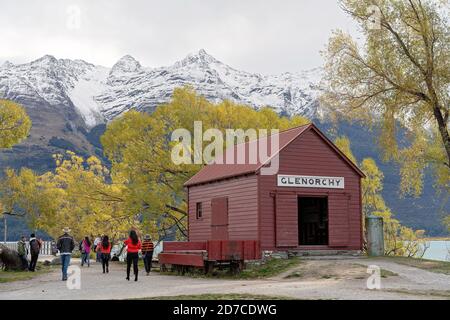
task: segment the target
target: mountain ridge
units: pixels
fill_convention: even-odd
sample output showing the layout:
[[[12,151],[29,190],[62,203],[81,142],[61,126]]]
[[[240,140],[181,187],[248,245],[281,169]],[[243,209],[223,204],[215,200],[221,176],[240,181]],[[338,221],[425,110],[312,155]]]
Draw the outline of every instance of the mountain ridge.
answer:
[[[278,112],[290,115],[299,113],[311,117],[316,114],[317,106],[313,104],[316,93],[313,87],[319,69],[296,73],[285,73],[278,75],[264,75],[237,70],[210,55],[202,49],[191,54],[169,66],[152,68],[144,68],[132,55],[126,55],[121,58],[110,68],[92,64],[83,60],[57,59],[53,56],[47,55],[28,63],[17,65],[11,63],[0,66],[0,96],[14,99],[21,96],[39,96],[51,105],[72,103],[89,128],[108,121],[132,108],[139,110],[152,110],[158,105],[168,101],[174,88],[186,85],[193,85],[200,94],[215,102],[220,100],[229,99],[239,103],[248,104],[258,109],[264,106],[270,106]]]

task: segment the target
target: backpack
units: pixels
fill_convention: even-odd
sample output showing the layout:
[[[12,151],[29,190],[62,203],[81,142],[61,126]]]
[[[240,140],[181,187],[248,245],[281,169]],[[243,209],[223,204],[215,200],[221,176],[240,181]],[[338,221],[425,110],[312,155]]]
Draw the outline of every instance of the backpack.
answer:
[[[35,239],[30,242],[30,248],[31,254],[35,255],[39,254],[40,250],[40,246],[38,240]]]

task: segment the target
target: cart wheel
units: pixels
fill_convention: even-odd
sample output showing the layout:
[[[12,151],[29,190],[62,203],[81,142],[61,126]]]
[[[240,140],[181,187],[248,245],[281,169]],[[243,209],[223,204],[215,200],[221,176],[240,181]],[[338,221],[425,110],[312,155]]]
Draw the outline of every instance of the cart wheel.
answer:
[[[214,262],[212,261],[205,261],[205,274],[211,275],[213,273],[214,267]]]
[[[233,261],[230,263],[231,273],[237,275],[235,274],[239,274],[243,269],[243,261],[241,260],[237,261]]]
[[[178,275],[184,275],[183,268],[183,266],[179,265],[177,265],[177,271]]]

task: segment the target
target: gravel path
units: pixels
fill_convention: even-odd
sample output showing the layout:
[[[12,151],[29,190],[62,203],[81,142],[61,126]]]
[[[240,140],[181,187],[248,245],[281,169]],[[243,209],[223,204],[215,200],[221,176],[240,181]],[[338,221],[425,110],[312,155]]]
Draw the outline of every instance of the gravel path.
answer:
[[[118,299],[200,294],[211,293],[234,293],[276,295],[302,299],[450,299],[450,276],[431,272],[387,261],[372,259],[321,260],[303,261],[300,266],[280,276],[268,279],[258,280],[230,280],[195,278],[159,275],[156,271],[149,276],[141,275],[138,282],[125,280],[125,267],[121,264],[112,264],[109,274],[102,274],[100,265],[94,264],[89,268],[85,267],[81,269],[81,289],[67,290],[66,283],[60,280],[60,274],[59,270],[37,277],[32,280],[0,284],[0,299]],[[399,275],[382,278],[381,290],[368,290],[366,286],[367,277],[366,266],[375,264],[386,270],[391,271]],[[293,272],[304,273],[299,278],[284,278]]]

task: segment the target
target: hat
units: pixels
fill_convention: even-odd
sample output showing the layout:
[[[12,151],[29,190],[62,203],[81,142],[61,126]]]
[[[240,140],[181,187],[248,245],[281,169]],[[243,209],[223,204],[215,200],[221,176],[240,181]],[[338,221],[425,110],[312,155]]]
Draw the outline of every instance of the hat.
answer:
[[[64,228],[63,229],[64,234],[65,233],[68,233],[72,230],[70,228],[66,227]]]
[[[151,238],[149,234],[147,234],[144,236],[144,240],[150,240]]]

